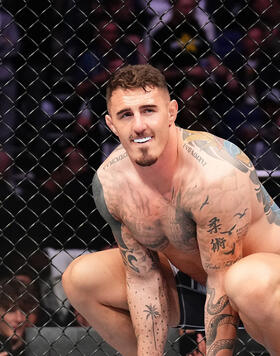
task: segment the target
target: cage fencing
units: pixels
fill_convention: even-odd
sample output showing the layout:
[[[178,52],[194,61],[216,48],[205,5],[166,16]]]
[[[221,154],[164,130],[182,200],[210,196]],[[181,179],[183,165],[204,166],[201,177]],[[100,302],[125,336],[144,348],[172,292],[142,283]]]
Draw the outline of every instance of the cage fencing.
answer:
[[[8,336],[0,329],[1,347],[15,353],[15,338],[18,354],[35,355],[55,354],[68,355],[116,355],[115,351],[102,340],[70,306],[61,287],[61,276],[67,265],[79,255],[115,246],[110,229],[97,212],[91,194],[91,183],[94,172],[119,142],[103,121],[106,113],[105,94],[106,83],[113,72],[122,65],[150,63],[162,70],[166,76],[172,97],[178,101],[180,108],[177,124],[184,128],[207,131],[236,143],[251,158],[266,189],[279,205],[280,149],[280,86],[279,82],[280,42],[279,22],[280,6],[278,0],[200,0],[161,0],[44,0],[1,0],[0,9],[0,118],[0,127],[1,263],[0,267],[1,293],[13,289],[13,281],[19,280],[21,284],[14,292],[14,304],[23,294],[30,298],[24,302],[24,330],[18,329]],[[166,347],[166,355],[187,355],[196,347],[198,354],[203,354],[203,343],[197,346],[197,335],[173,329],[170,333]],[[266,351],[240,329],[235,355],[267,355]],[[0,324],[5,323],[5,316],[14,311],[14,305],[8,302]]]

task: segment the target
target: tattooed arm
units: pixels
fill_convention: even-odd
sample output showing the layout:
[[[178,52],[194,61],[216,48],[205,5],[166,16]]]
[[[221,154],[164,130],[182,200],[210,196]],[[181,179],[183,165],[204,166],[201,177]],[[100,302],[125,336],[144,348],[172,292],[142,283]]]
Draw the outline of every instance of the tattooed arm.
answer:
[[[122,228],[122,235],[118,240],[119,246],[126,266],[127,284],[127,294],[130,313],[138,343],[138,356],[143,356],[148,354],[152,356],[162,356],[167,336],[168,313],[167,292],[165,282],[160,270],[158,255],[154,252],[147,249],[140,245],[131,235],[124,225]]]
[[[203,266],[207,274],[207,297],[205,307],[205,326],[207,346],[207,356],[221,355],[226,356],[233,354],[239,317],[233,309],[225,292],[224,285],[225,274],[230,266],[242,258],[242,251],[243,239],[248,227],[250,212],[250,208],[246,206],[247,202],[244,198],[245,194],[245,188],[240,187],[240,194],[223,188],[215,190],[215,194],[209,194],[208,200],[208,204],[202,208],[203,213],[200,222],[197,227],[198,239],[199,247]]]
[[[159,265],[158,255],[154,252],[144,247],[135,240],[126,226],[115,219],[109,212],[104,198],[103,189],[97,174],[96,174],[93,181],[93,193],[96,205],[100,213],[110,226],[117,242],[126,268],[127,292],[128,303],[131,317],[137,339],[138,347],[138,356],[150,355],[151,356],[162,356],[167,336],[168,313],[167,292],[165,282],[160,270]]]
[[[223,284],[225,273],[228,267],[240,258],[241,253],[238,249],[234,241],[231,246],[227,238],[221,237],[214,237],[209,240],[208,256],[203,258],[202,261],[207,274],[207,295],[205,307],[205,327],[207,347],[207,356],[221,355],[225,356],[232,355],[236,337],[236,333],[239,319],[237,314],[232,308],[225,292]],[[219,253],[226,253],[225,258],[220,258]],[[209,254],[209,247],[211,251]]]
[[[229,301],[222,287],[223,274],[218,278],[214,278],[208,277],[207,286],[207,296],[205,308],[205,330],[206,334],[207,356],[222,355],[233,355],[234,345],[235,345],[236,333],[239,319],[237,313],[232,308],[229,303]],[[217,279],[221,279],[220,283],[217,283]]]

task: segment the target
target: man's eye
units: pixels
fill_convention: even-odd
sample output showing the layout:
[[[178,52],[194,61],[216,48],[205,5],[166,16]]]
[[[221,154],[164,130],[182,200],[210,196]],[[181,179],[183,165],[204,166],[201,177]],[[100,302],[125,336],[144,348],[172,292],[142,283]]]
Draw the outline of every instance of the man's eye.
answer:
[[[148,108],[144,110],[145,113],[149,113],[154,112],[154,109],[152,109]]]
[[[131,116],[132,114],[129,112],[125,112],[127,113],[123,113],[121,116],[121,118],[126,118]]]

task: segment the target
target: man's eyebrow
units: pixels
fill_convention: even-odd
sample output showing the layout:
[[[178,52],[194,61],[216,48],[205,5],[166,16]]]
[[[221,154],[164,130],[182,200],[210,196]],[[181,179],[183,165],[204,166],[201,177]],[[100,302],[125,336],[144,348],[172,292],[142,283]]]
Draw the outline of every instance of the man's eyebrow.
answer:
[[[143,105],[139,108],[141,109],[150,108],[157,108],[157,105],[153,104],[145,104],[147,105]]]
[[[148,104],[140,106],[140,109],[151,108],[157,108],[157,105],[153,104]],[[119,116],[124,113],[127,112],[131,111],[131,108],[125,108],[121,110],[116,113],[116,116]]]
[[[125,108],[121,110],[116,113],[117,116],[119,116],[124,113],[132,110],[129,108]]]

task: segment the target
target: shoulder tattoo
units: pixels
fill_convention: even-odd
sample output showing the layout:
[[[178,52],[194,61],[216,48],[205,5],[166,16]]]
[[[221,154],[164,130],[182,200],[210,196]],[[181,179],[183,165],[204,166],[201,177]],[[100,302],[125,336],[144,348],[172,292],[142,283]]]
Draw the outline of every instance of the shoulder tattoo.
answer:
[[[120,243],[121,239],[121,223],[115,219],[109,211],[106,204],[104,196],[103,188],[98,176],[96,172],[93,178],[92,187],[93,195],[96,207],[98,210],[100,214],[104,219],[110,226],[115,237]]]
[[[122,234],[122,224],[114,218],[108,209],[105,201],[103,188],[98,176],[96,172],[93,179],[92,187],[95,204],[100,214],[109,225],[116,240],[118,244],[122,257],[124,264],[129,267],[133,270],[138,273],[139,269],[135,266],[135,262],[137,262],[137,258],[135,256],[133,249],[129,249],[124,240]]]
[[[255,185],[255,189],[258,201],[263,204],[265,213],[270,224],[274,223],[280,227],[280,210],[279,208],[262,185],[258,177],[255,169],[252,163],[245,153],[237,146],[229,141],[223,139],[206,132],[199,132],[187,130],[183,130],[182,135],[184,143],[200,149],[210,156],[217,159],[224,160],[231,164],[234,167],[244,173],[249,175],[251,182]]]

